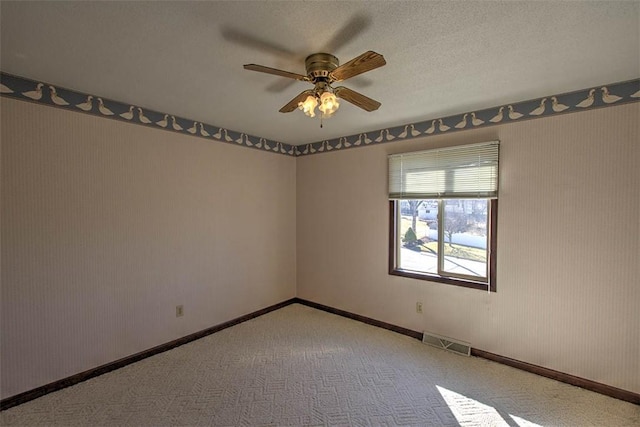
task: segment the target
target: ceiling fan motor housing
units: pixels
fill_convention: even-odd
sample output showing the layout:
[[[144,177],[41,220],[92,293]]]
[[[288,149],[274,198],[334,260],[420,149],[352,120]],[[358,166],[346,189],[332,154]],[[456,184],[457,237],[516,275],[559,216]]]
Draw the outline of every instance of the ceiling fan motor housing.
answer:
[[[325,53],[316,53],[308,56],[305,60],[305,67],[308,75],[315,83],[317,79],[324,79],[328,78],[330,72],[336,69],[339,65],[338,58],[333,55]]]

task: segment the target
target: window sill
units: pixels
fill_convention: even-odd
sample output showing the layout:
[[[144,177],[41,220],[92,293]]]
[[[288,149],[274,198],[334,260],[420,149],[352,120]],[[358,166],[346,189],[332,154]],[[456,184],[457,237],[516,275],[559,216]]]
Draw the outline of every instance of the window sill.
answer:
[[[433,282],[443,283],[451,285],[487,291],[487,286],[490,286],[490,292],[496,292],[495,282],[489,284],[485,282],[474,281],[457,278],[448,277],[405,270],[397,269],[389,270],[389,275],[404,277]]]

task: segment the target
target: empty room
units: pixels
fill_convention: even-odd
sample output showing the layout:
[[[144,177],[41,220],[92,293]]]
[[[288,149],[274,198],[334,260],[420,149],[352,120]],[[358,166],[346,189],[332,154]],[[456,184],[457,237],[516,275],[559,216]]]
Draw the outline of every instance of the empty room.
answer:
[[[164,425],[261,426],[353,425],[358,426],[640,426],[640,1],[121,1],[1,1],[0,13],[0,425],[160,426]]]

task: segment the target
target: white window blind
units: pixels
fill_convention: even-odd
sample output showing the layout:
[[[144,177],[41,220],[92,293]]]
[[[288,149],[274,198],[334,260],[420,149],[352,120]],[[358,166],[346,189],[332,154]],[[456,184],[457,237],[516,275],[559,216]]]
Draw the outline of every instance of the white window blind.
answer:
[[[498,175],[499,141],[483,143],[392,155],[388,156],[389,166],[389,199],[435,199],[458,198],[497,198],[498,192]]]

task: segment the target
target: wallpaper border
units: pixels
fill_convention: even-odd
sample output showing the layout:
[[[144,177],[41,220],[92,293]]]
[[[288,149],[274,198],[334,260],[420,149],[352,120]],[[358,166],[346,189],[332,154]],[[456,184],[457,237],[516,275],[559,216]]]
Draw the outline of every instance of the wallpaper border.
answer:
[[[321,141],[295,146],[296,157],[363,146],[421,138],[471,129],[475,129],[514,122],[553,116],[640,101],[640,78],[627,81],[602,85],[563,94],[551,95],[525,101],[517,102],[469,112],[412,123]]]
[[[113,100],[95,95],[87,94],[64,88],[48,83],[0,72],[0,95],[8,97],[28,101],[124,122],[131,123],[235,145],[291,156],[295,156],[295,150],[293,145],[260,137],[173,115],[169,113],[159,112],[150,109]]]
[[[47,83],[0,72],[0,95],[16,99],[38,103],[68,110],[169,131],[249,148],[297,157],[384,143],[401,141],[515,122],[636,102],[640,102],[640,78],[623,82],[606,84],[567,93],[547,96],[478,110],[375,130],[296,146],[161,112],[63,88]]]

